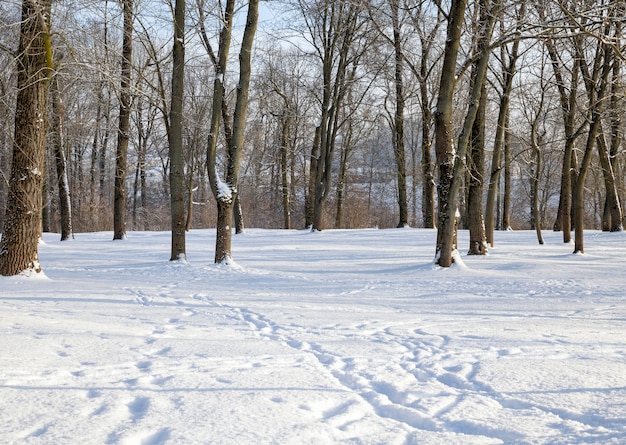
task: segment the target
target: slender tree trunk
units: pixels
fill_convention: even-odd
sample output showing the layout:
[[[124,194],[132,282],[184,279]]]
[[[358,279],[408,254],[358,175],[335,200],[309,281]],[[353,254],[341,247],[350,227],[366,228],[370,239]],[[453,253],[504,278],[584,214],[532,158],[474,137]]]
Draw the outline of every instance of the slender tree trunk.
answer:
[[[619,160],[620,158],[619,154],[623,139],[624,133],[622,127],[622,120],[621,116],[622,112],[624,93],[621,76],[622,72],[621,67],[621,58],[615,57],[613,63],[613,68],[611,80],[610,118],[610,146],[609,153],[611,166],[615,178],[622,178],[621,166]],[[612,225],[617,228],[615,219],[619,218],[619,225],[623,228],[623,212],[621,206],[623,202],[623,185],[619,181],[616,185],[617,195],[620,202],[620,212],[612,215]],[[622,36],[623,30],[622,23],[618,21],[615,25],[615,36]]]
[[[495,242],[494,233],[497,218],[496,211],[496,202],[498,195],[500,179],[501,165],[501,160],[507,126],[509,111],[511,93],[513,89],[513,81],[517,70],[516,66],[519,55],[519,49],[520,41],[516,40],[513,44],[508,57],[508,63],[505,67],[503,57],[503,79],[502,92],[500,99],[498,117],[492,155],[488,189],[485,210],[485,222],[487,243],[493,247]],[[522,7],[518,20],[520,24],[524,14],[524,7]]]
[[[553,227],[554,231],[563,230],[563,243],[569,243],[571,239],[571,215],[572,211],[571,204],[573,188],[575,181],[577,162],[572,162],[574,155],[574,145],[579,133],[574,130],[577,107],[578,83],[578,66],[580,62],[577,57],[573,62],[569,92],[566,88],[559,55],[553,40],[550,36],[544,42],[549,55],[558,90],[564,125],[565,143],[561,176],[561,186],[559,204],[556,220]],[[538,11],[542,20],[545,20],[543,8],[538,7]]]
[[[468,255],[483,255],[487,254],[487,248],[485,228],[482,206],[484,171],[485,122],[485,117],[487,102],[486,88],[483,85],[479,106],[474,124],[472,128],[472,135],[468,160],[469,180],[467,208],[469,233],[470,239]]]
[[[600,128],[597,143],[599,156],[603,175],[606,194],[605,196],[604,213],[602,220],[602,229],[606,231],[615,232],[622,231],[622,216],[620,200],[618,194],[615,176],[609,155],[607,144],[601,126]]]
[[[49,24],[51,0],[22,0],[22,17],[17,62],[17,96],[13,145],[13,154],[7,206],[0,245],[0,275],[9,276],[25,273],[38,273],[42,271],[38,255],[38,242],[41,230],[42,206],[42,190],[45,166],[44,162],[46,138],[46,109],[49,77],[52,69],[52,52],[50,42]]]
[[[113,240],[126,239],[126,203],[127,193],[126,186],[127,160],[130,128],[131,96],[132,41],[133,27],[133,0],[123,0],[124,27],[123,32],[122,64],[121,71],[120,100],[119,123],[116,156],[114,195],[114,229]]]
[[[98,147],[100,140],[100,123],[102,116],[103,88],[103,82],[100,82],[97,91],[96,117],[95,120],[96,124],[94,132],[91,150],[90,177],[90,211],[92,227],[97,223],[96,202],[97,163],[98,159]]]
[[[289,178],[288,173],[289,169],[288,156],[288,142],[289,124],[290,120],[288,116],[283,115],[280,120],[281,129],[280,134],[280,153],[281,159],[280,164],[281,184],[283,215],[283,229],[291,229],[291,206],[290,199]]]
[[[245,226],[244,221],[243,210],[241,202],[241,196],[238,192],[235,196],[235,199],[233,209],[233,218],[235,225],[235,234],[241,234],[245,232]]]
[[[430,107],[427,106],[428,110],[425,114],[422,108],[422,133],[421,150],[422,156],[421,161],[422,181],[423,179],[422,192],[422,211],[423,227],[428,228],[435,228],[435,181],[433,171],[432,158],[431,154],[432,144],[431,131],[432,115],[430,111]]]
[[[347,134],[341,146],[340,163],[340,170],[337,185],[336,194],[337,205],[335,223],[335,228],[340,229],[343,225],[343,211],[346,195],[346,187],[348,167],[348,163],[353,143],[353,127],[352,120],[349,120]]]
[[[590,115],[589,129],[582,162],[575,185],[572,203],[575,234],[575,242],[574,253],[584,253],[584,204],[585,181],[591,162],[593,149],[597,142],[599,132],[601,125],[602,109],[608,82],[608,77],[610,73],[613,53],[608,44],[598,42],[596,57],[594,61],[594,73],[589,72],[580,41],[576,40],[576,57],[581,61],[579,65],[586,87],[589,99]],[[597,76],[596,69],[601,69],[601,75]]]
[[[61,230],[61,241],[65,241],[73,238],[70,192],[66,168],[66,162],[64,150],[63,135],[63,127],[64,111],[58,84],[58,73],[52,77],[50,87],[50,93],[52,105],[51,132],[56,168],[60,208]]]
[[[532,218],[537,237],[538,243],[542,246],[544,243],[542,233],[542,226],[538,203],[539,188],[542,169],[542,158],[541,151],[537,145],[533,145],[534,167],[532,182]]]
[[[545,91],[542,91],[540,106],[535,117],[532,122],[531,128],[530,141],[534,165],[531,169],[532,174],[531,183],[531,209],[532,213],[531,220],[531,226],[535,229],[539,245],[544,245],[542,234],[542,222],[539,210],[539,193],[540,181],[542,173],[542,155],[540,146],[541,140],[538,130],[539,120],[542,113],[544,102]]]
[[[396,163],[399,215],[399,219],[397,227],[403,227],[408,226],[408,206],[407,193],[406,162],[404,128],[404,111],[405,103],[403,77],[403,65],[404,55],[403,55],[399,16],[400,12],[400,0],[391,0],[390,5],[392,9],[391,18],[392,18],[394,50],[395,56],[395,68],[394,73],[396,108],[394,117],[393,134],[394,155]]]
[[[511,143],[511,132],[509,131],[510,125],[510,112],[507,112],[506,123],[506,128],[503,147],[504,151],[504,184],[503,197],[502,220],[502,224],[501,229],[506,231],[511,229],[511,203],[512,189],[511,185],[512,179],[512,166]]]
[[[184,161],[183,132],[184,81],[185,61],[185,0],[175,0],[174,23],[173,68],[171,87],[171,101],[169,121],[169,128],[170,184],[171,238],[171,261],[186,260],[186,223]]]

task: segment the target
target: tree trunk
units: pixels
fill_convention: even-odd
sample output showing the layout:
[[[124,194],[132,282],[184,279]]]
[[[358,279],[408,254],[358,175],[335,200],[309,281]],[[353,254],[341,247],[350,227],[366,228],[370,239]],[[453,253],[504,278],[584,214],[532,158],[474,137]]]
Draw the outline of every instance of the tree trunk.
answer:
[[[42,271],[38,256],[38,242],[41,230],[42,206],[42,182],[44,178],[44,162],[46,138],[46,109],[49,77],[52,69],[52,52],[50,42],[49,23],[51,0],[22,0],[22,17],[17,62],[17,96],[13,145],[13,154],[7,206],[0,245],[0,275],[9,276],[25,273],[38,273]]]
[[[56,167],[60,209],[61,229],[61,242],[73,238],[70,192],[66,168],[66,163],[63,140],[63,126],[64,112],[58,84],[58,73],[51,78],[50,93],[52,103],[51,136],[54,152]]]
[[[484,25],[477,46],[477,61],[469,101],[469,105],[457,143],[456,151],[451,140],[452,121],[452,99],[454,90],[456,57],[460,42],[460,32],[464,19],[465,0],[452,3],[443,65],[439,99],[442,99],[441,88],[447,97],[442,102],[438,101],[436,120],[436,138],[447,137],[448,141],[441,147],[437,141],[437,152],[440,168],[440,180],[443,184],[440,188],[440,201],[437,246],[437,262],[439,266],[448,267],[452,264],[454,253],[457,249],[456,238],[456,218],[460,188],[465,172],[465,160],[467,149],[478,110],[487,71],[490,51],[489,46],[495,20],[495,13],[500,0],[494,1],[488,9],[488,0],[481,0],[481,15]],[[447,115],[447,125],[441,118],[441,114]],[[448,112],[441,113],[442,109]]]
[[[539,245],[544,245],[542,234],[542,223],[539,208],[539,189],[542,170],[542,155],[540,145],[541,141],[541,137],[538,132],[539,121],[544,104],[545,91],[542,91],[541,102],[537,114],[533,120],[531,127],[530,142],[533,157],[534,167],[530,169],[532,174],[531,183],[531,226],[535,229]]]
[[[117,142],[114,193],[114,229],[113,240],[126,239],[126,187],[127,159],[129,139],[131,104],[131,90],[132,45],[133,23],[133,0],[123,0],[123,9],[124,21],[120,94],[120,103],[118,137]]]
[[[185,57],[185,0],[176,0],[174,18],[173,69],[171,85],[171,101],[169,121],[170,122],[168,135],[169,139],[170,175],[171,251],[170,261],[186,261],[186,225],[185,192],[183,130],[184,79]],[[193,205],[189,201],[189,206]]]
[[[472,134],[468,159],[469,181],[467,208],[469,235],[470,239],[468,255],[484,255],[488,253],[487,246],[484,219],[482,209],[484,166],[485,126],[485,117],[487,102],[486,88],[483,86],[475,122],[472,128]]]
[[[430,35],[428,40],[421,37],[422,51],[422,58],[420,66],[420,74],[419,79],[421,100],[420,105],[422,116],[422,122],[421,129],[422,133],[421,148],[422,158],[421,162],[423,183],[422,188],[422,210],[423,226],[426,228],[435,228],[435,182],[431,155],[432,143],[431,131],[433,119],[430,104],[428,89],[428,74],[430,69],[428,66],[428,56],[434,39]],[[434,31],[440,27],[436,25]]]
[[[605,203],[604,207],[605,211],[602,220],[602,230],[613,232],[623,231],[621,206],[618,194],[615,176],[610,159],[608,151],[607,143],[601,128],[600,128],[597,142],[600,161],[603,174],[606,195],[605,196]]]
[[[281,184],[283,215],[283,229],[291,229],[291,212],[290,195],[288,169],[288,133],[290,120],[288,116],[283,115],[280,120],[281,129],[280,134],[280,153],[281,159],[280,164]]]
[[[404,111],[405,103],[403,79],[403,60],[404,60],[400,30],[399,16],[400,10],[400,0],[392,0],[390,3],[392,10],[391,16],[393,29],[393,38],[395,58],[395,68],[394,73],[396,106],[394,118],[393,133],[393,137],[394,155],[396,163],[399,215],[399,220],[397,226],[398,228],[408,226],[408,211],[405,146],[404,133]]]
[[[346,185],[348,166],[348,161],[352,143],[352,138],[353,134],[352,127],[352,123],[350,121],[347,139],[342,144],[340,158],[340,170],[337,183],[336,194],[337,205],[335,223],[335,228],[340,229],[343,224],[343,211],[345,199]]]
[[[240,66],[235,109],[233,119],[232,137],[228,149],[228,162],[226,174],[226,183],[220,181],[216,166],[216,148],[220,117],[223,110],[224,90],[223,83],[232,33],[232,24],[235,4],[234,0],[228,0],[226,5],[225,22],[220,36],[219,59],[215,65],[216,69],[211,124],[209,142],[207,150],[207,166],[211,185],[217,204],[218,214],[215,259],[215,263],[226,263],[233,259],[231,249],[233,206],[238,192],[237,189],[242,153],[248,101],[248,95],[251,73],[251,60],[252,46],[258,22],[258,10],[259,0],[249,0],[247,18],[239,56]]]
[[[494,233],[497,218],[496,211],[496,202],[498,195],[500,179],[501,165],[501,159],[505,138],[505,133],[507,129],[511,92],[513,91],[513,81],[517,70],[516,66],[519,55],[519,49],[520,41],[515,39],[508,57],[508,64],[504,65],[504,46],[502,51],[503,77],[502,93],[500,97],[499,109],[494,142],[486,203],[485,208],[485,222],[487,243],[493,247],[495,242]],[[525,7],[522,5],[518,17],[518,30],[521,25],[525,12]]]
[[[576,56],[580,61],[579,66],[587,90],[588,96],[590,119],[588,135],[582,162],[575,185],[572,203],[575,234],[575,242],[574,253],[584,253],[584,203],[585,181],[591,162],[593,149],[597,142],[599,132],[601,125],[602,109],[608,82],[608,78],[611,68],[613,52],[608,44],[599,42],[596,51],[596,55],[593,65],[594,69],[593,73],[589,71],[583,52],[581,41],[576,39]],[[597,70],[601,70],[601,75],[597,76]]]
[[[533,145],[534,169],[531,186],[532,188],[532,221],[536,232],[538,243],[542,246],[544,243],[542,233],[541,217],[539,212],[538,199],[540,181],[542,169],[542,158],[541,151],[537,145]]]
[[[578,80],[578,66],[580,62],[576,57],[573,63],[569,92],[566,88],[562,71],[559,54],[552,38],[546,38],[545,43],[550,59],[559,93],[560,104],[563,118],[565,138],[565,143],[561,176],[561,184],[559,204],[556,220],[553,227],[554,231],[563,230],[563,243],[569,243],[571,239],[571,215],[572,211],[571,204],[573,189],[573,185],[576,181],[576,173],[577,163],[572,162],[574,155],[574,145],[578,135],[574,128],[577,108]],[[545,20],[543,8],[538,8],[541,19]]]
[[[213,92],[212,110],[206,160],[210,185],[217,204],[218,214],[215,259],[216,264],[229,258],[230,250],[224,251],[224,244],[230,244],[230,233],[224,235],[224,231],[231,231],[229,222],[232,217],[232,195],[222,182],[217,171],[216,155],[217,141],[219,134],[219,126],[223,108],[224,92],[224,79],[230,47],[235,0],[228,0],[225,7],[225,17],[219,40],[218,60],[214,63],[215,72]]]
[[[437,228],[436,263],[443,267],[449,267],[453,261],[452,255],[456,247],[454,243],[455,227],[456,201],[452,185],[456,152],[454,147],[452,113],[456,74],[456,64],[460,43],[460,39],[465,16],[466,0],[452,0],[448,20],[447,37],[439,87],[439,92],[436,111],[434,116],[435,122],[435,150],[439,167],[438,220]]]
[[[503,198],[502,219],[501,230],[511,230],[511,199],[512,191],[511,187],[512,167],[511,144],[511,134],[509,130],[510,126],[510,112],[507,111],[506,122],[506,126],[503,149],[504,153],[504,183]]]
[[[235,196],[233,211],[233,218],[235,225],[235,234],[241,234],[245,232],[245,226],[244,221],[243,210],[241,202],[241,196],[238,192]]]

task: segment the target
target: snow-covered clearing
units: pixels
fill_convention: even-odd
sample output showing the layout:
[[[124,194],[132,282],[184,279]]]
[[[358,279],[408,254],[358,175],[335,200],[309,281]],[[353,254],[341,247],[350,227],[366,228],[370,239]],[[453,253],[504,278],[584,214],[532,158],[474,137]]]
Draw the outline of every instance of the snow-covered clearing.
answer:
[[[111,241],[111,233],[78,234],[75,241],[59,242],[58,235],[46,234],[39,254],[47,278],[0,278],[0,442],[12,444],[421,444],[626,444],[626,233],[586,232],[586,255],[572,255],[572,246],[563,244],[559,233],[545,232],[547,245],[538,246],[533,232],[496,233],[497,245],[487,257],[463,257],[466,268],[439,269],[433,265],[435,231],[415,229],[320,232],[253,230],[234,238],[235,267],[213,266],[214,230],[192,231],[188,236],[188,264],[169,263],[170,233],[131,232],[125,241]],[[461,232],[460,245],[467,246],[467,232]]]

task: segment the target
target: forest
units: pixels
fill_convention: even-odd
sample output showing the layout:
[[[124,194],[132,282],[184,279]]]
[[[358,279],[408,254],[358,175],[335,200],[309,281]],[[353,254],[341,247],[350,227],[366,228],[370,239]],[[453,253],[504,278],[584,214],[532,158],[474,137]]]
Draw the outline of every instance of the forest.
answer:
[[[328,229],[410,227],[437,228],[436,263],[451,266],[456,250],[478,255],[488,253],[498,230],[536,229],[538,243],[543,243],[541,230],[559,231],[576,252],[584,253],[584,229],[622,231],[624,183],[624,40],[625,2],[613,0],[267,0],[10,0],[0,3],[0,133],[0,275],[39,269],[36,244],[42,230],[71,240],[74,232],[111,231],[116,240],[135,230],[172,230],[171,260],[185,259],[185,233],[194,228],[217,228],[215,262],[231,259],[231,233],[248,227]],[[457,228],[469,229],[469,245],[456,246]]]

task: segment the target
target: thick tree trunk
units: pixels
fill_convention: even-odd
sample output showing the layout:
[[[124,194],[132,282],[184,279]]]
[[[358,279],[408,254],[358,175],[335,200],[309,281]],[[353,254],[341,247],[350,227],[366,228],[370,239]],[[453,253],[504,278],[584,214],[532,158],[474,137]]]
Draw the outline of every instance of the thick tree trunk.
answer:
[[[465,160],[467,149],[478,110],[486,76],[490,51],[489,46],[495,20],[495,11],[500,2],[496,1],[490,4],[487,0],[482,0],[481,5],[481,18],[484,24],[477,46],[477,59],[469,101],[469,105],[457,143],[457,151],[453,146],[451,141],[440,147],[437,142],[437,156],[444,161],[439,163],[440,167],[440,182],[443,174],[447,176],[443,185],[448,188],[440,187],[443,197],[440,201],[439,218],[437,244],[437,264],[443,267],[449,267],[453,261],[453,255],[457,248],[456,239],[456,218],[458,202],[458,197],[465,172]],[[440,86],[448,97],[443,102],[438,102],[437,114],[447,109],[447,116],[451,120],[452,109],[452,100],[455,78],[454,71],[460,40],[460,32],[464,19],[465,1],[461,1],[452,3],[448,33]],[[439,123],[435,138],[441,138],[444,129],[448,138],[452,139],[450,134],[452,127],[451,121],[446,125],[442,125],[442,121],[438,119]],[[449,60],[449,51],[454,54],[453,60]],[[448,66],[446,62],[454,62],[453,66]],[[453,79],[445,80],[446,75]],[[447,151],[441,153],[444,147]],[[462,6],[462,10],[456,9]]]
[[[435,122],[435,150],[439,167],[437,243],[436,248],[436,263],[443,267],[449,267],[453,261],[453,252],[457,247],[454,242],[455,232],[456,198],[453,193],[452,185],[456,152],[454,145],[452,115],[456,73],[456,64],[460,43],[460,38],[465,16],[466,0],[452,0],[450,9],[445,50],[439,87],[439,92],[436,111],[434,116]]]
[[[123,0],[123,7],[124,20],[121,77],[119,123],[116,153],[115,181],[114,186],[114,229],[113,240],[126,239],[126,203],[127,193],[126,186],[127,160],[129,140],[131,105],[131,90],[132,45],[133,23],[133,0]]]
[[[169,121],[170,122],[168,135],[169,139],[170,173],[169,177],[170,181],[171,245],[170,261],[186,260],[186,226],[185,191],[183,133],[184,77],[185,57],[185,0],[176,0],[174,18],[173,68],[171,87],[171,101]],[[189,201],[189,206],[193,205]]]
[[[227,263],[232,260],[232,250],[231,246],[232,240],[232,231],[233,203],[225,200],[218,200],[217,205],[217,229],[216,234],[215,263]]]
[[[220,121],[223,111],[224,89],[224,77],[226,69],[232,34],[232,26],[235,2],[234,0],[228,0],[225,7],[225,17],[219,41],[218,59],[214,63],[215,72],[213,90],[212,110],[206,159],[208,175],[211,188],[217,204],[218,215],[215,260],[216,264],[224,260],[224,255],[229,256],[230,250],[225,254],[223,244],[230,241],[230,233],[224,238],[225,225],[232,217],[232,195],[229,190],[225,190],[224,185],[221,181],[217,169],[216,152]],[[229,224],[227,230],[231,230]]]
[[[52,52],[50,44],[49,21],[51,0],[23,0],[19,47],[17,61],[17,99],[15,115],[15,127],[13,143],[13,154],[7,206],[0,245],[0,275],[9,276],[25,273],[38,273],[42,271],[38,255],[38,242],[41,230],[42,188],[44,177],[44,162],[46,138],[46,109],[49,77],[52,69]]]
[[[215,64],[216,72],[214,83],[214,94],[209,142],[207,150],[207,166],[211,185],[217,204],[218,213],[215,263],[227,263],[233,258],[231,249],[233,209],[238,193],[237,188],[242,154],[248,102],[248,95],[251,73],[251,62],[252,46],[258,22],[258,10],[259,0],[249,0],[247,16],[239,57],[239,80],[235,108],[233,118],[232,136],[228,145],[228,161],[226,175],[226,182],[221,182],[216,167],[216,149],[220,117],[224,109],[224,95],[223,78],[226,68],[232,33],[232,28],[234,9],[235,4],[234,0],[228,0],[226,5],[225,22],[220,36],[219,59]]]

